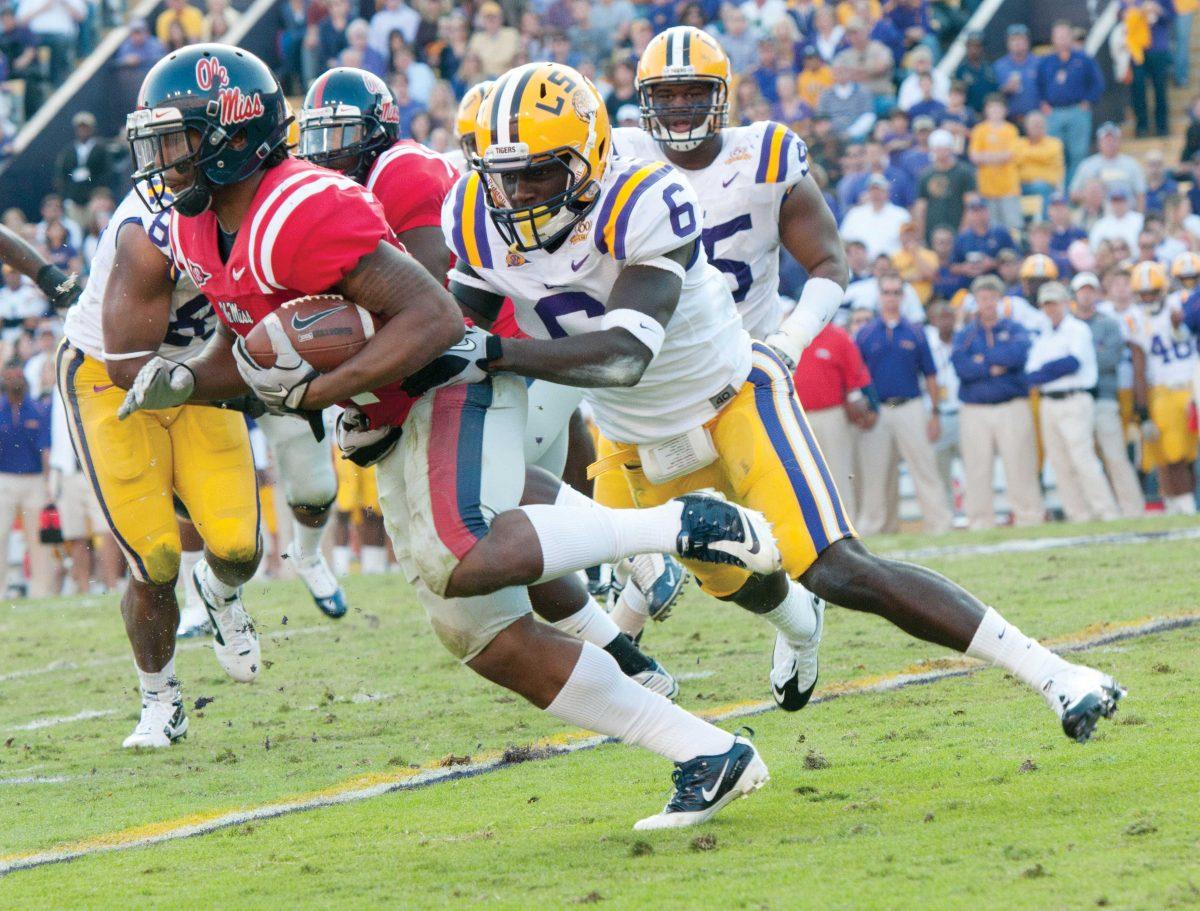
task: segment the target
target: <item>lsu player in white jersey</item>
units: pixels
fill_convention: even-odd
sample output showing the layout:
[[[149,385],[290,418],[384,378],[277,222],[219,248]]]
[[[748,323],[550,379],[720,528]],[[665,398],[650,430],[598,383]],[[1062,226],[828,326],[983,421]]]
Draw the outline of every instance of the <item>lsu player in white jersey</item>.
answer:
[[[793,678],[770,682],[784,708],[801,708],[815,684],[818,617],[796,579],[818,596],[852,609],[880,614],[911,634],[999,664],[1043,694],[1070,738],[1086,740],[1100,717],[1111,716],[1123,692],[1109,675],[1065,661],[1027,637],[964,590],[926,569],[871,555],[857,539],[794,394],[789,369],[768,346],[750,341],[724,278],[704,257],[698,199],[681,175],[667,163],[613,157],[609,120],[595,87],[576,71],[558,63],[519,66],[502,76],[482,104],[476,123],[477,159],[446,201],[442,226],[458,258],[449,286],[466,312],[486,324],[509,296],[526,339],[488,337],[474,366],[493,374],[509,373],[583,387],[601,433],[597,470],[615,468],[624,479],[624,503],[650,508],[690,491],[711,487],[767,516],[778,541],[784,569],[758,577],[735,565],[689,564],[705,591],[762,615],[783,634],[795,656]],[[709,770],[684,762],[677,776],[681,788],[661,816],[644,822],[647,827],[670,825],[673,814],[703,809],[704,796],[725,787]],[[835,310],[840,296],[830,293],[828,303],[800,300],[812,312],[800,318],[819,329]],[[837,287],[845,273],[824,280]]]
[[[202,404],[141,412],[122,422],[116,413],[141,366],[156,355],[184,363],[199,353],[215,330],[216,316],[189,276],[175,270],[167,257],[167,213],[151,213],[135,189],[118,206],[98,245],[88,283],[79,302],[68,311],[57,363],[58,388],[65,404],[73,445],[131,570],[131,580],[120,605],[141,685],[142,712],[134,732],[123,742],[126,747],[161,748],[186,735],[188,724],[173,663],[179,615],[174,589],[180,565],[180,538],[172,494],[180,500],[205,543],[205,554],[184,584],[195,587],[214,627],[214,649],[223,668],[235,680],[249,682],[257,676],[261,662],[257,635],[241,600],[241,585],[253,576],[261,555],[257,490],[245,421],[239,412]]]
[[[1143,467],[1147,470],[1157,468],[1162,496],[1168,514],[1192,515],[1196,513],[1194,464],[1198,453],[1197,434],[1189,428],[1189,409],[1193,402],[1193,379],[1199,362],[1195,335],[1185,323],[1182,306],[1176,301],[1168,304],[1168,282],[1166,270],[1159,262],[1139,262],[1133,269],[1130,283],[1143,311],[1143,319],[1133,342],[1135,405],[1142,421]]]

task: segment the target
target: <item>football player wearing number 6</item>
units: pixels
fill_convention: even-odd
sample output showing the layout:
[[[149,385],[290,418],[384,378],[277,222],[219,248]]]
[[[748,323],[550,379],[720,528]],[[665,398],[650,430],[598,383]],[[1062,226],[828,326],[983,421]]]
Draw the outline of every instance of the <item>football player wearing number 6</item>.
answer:
[[[786,646],[791,677],[770,680],[778,702],[791,710],[805,705],[815,683],[821,617],[796,581],[829,602],[882,616],[912,635],[999,664],[1045,696],[1069,737],[1086,740],[1100,717],[1111,715],[1122,692],[1110,676],[1056,657],[960,587],[924,568],[872,555],[857,539],[792,388],[790,371],[775,352],[745,332],[725,278],[705,260],[696,194],[674,168],[665,163],[612,157],[609,121],[595,87],[570,67],[550,63],[524,65],[501,76],[480,109],[475,126],[478,156],[443,208],[443,230],[459,258],[449,285],[465,312],[487,322],[510,296],[527,339],[489,338],[480,365],[496,378],[508,373],[584,387],[601,434],[594,472],[616,471],[625,481],[625,499],[649,509],[689,492],[711,487],[767,516],[780,546],[784,571],[757,577],[736,566],[686,562],[706,591],[761,615],[775,626]],[[682,764],[679,794],[650,826],[661,825],[711,783],[705,771]],[[837,306],[832,296],[814,321],[820,327]]]
[[[188,723],[173,662],[180,614],[174,590],[180,565],[180,536],[172,495],[178,495],[204,541],[206,553],[184,584],[198,589],[214,628],[214,649],[223,668],[234,680],[253,681],[261,665],[258,639],[240,598],[240,586],[252,576],[259,562],[257,490],[245,421],[238,412],[197,404],[140,412],[121,422],[116,413],[140,368],[155,356],[184,364],[198,355],[217,327],[212,307],[187,274],[174,271],[169,260],[167,214],[151,212],[136,189],[119,204],[93,258],[90,279],[79,302],[66,313],[64,340],[58,354],[58,381],[75,450],[130,567],[131,578],[120,605],[140,681],[142,707],[140,720],[124,747],[163,748],[186,734]]]

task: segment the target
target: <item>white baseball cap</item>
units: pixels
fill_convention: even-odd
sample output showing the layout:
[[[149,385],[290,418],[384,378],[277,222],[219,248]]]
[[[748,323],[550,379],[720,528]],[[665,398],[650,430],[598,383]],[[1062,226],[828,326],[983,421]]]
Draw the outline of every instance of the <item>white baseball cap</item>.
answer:
[[[1072,291],[1077,291],[1084,286],[1100,290],[1100,283],[1096,275],[1089,271],[1081,271],[1071,280],[1070,287]]]
[[[950,149],[954,149],[956,144],[954,137],[950,132],[944,129],[937,129],[930,134],[928,141],[930,149],[936,149],[941,148]]]

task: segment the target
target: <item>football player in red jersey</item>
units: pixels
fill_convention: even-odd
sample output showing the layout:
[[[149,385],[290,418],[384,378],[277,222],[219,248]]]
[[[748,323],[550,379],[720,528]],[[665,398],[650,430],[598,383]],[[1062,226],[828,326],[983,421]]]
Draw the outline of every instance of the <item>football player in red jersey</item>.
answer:
[[[382,205],[386,219],[401,245],[439,280],[444,280],[453,258],[440,229],[441,208],[459,173],[443,157],[412,140],[398,140],[399,120],[390,90],[378,76],[360,69],[340,66],[321,75],[312,84],[301,107],[298,157],[344,174],[367,188]],[[611,653],[627,675],[650,689],[673,698],[679,687],[660,664],[643,654],[572,575],[531,589],[531,603],[538,615],[568,633],[587,640]],[[580,398],[579,390],[535,381],[528,387],[529,409],[525,450],[526,462],[562,477],[568,431],[567,422]],[[655,562],[669,573],[660,616],[664,616],[682,587],[685,575],[677,562],[660,555],[642,555],[635,559],[639,565],[649,565],[650,591],[661,575],[653,571]],[[364,515],[364,543],[375,541],[372,519]],[[529,492],[542,491],[554,502],[554,491],[535,483]],[[631,598],[640,590],[632,584],[626,597]],[[587,458],[580,473],[586,483]],[[512,333],[520,333],[513,320]]]
[[[526,405],[523,381],[513,376],[488,377],[476,363],[487,333],[465,329],[452,297],[419,263],[396,247],[376,199],[345,176],[288,157],[285,146],[287,119],[282,91],[267,66],[246,51],[215,43],[185,47],[160,61],[147,74],[127,128],[140,180],[162,179],[173,195],[172,256],[213,303],[223,326],[200,357],[184,365],[156,357],[143,366],[119,414],[235,395],[246,386],[275,412],[304,412],[357,398],[368,423],[341,430],[343,450],[379,463],[380,500],[396,549],[443,644],[477,673],[516,692],[564,721],[638,744],[675,761],[728,758],[734,738],[630,680],[606,652],[532,620],[525,585],[651,550],[773,573],[780,564],[771,531],[758,513],[698,494],[647,510],[612,510],[597,505],[517,507],[525,480],[521,452]],[[360,352],[329,373],[317,374],[291,346],[275,310],[298,295],[339,292],[382,319],[381,327]],[[751,746],[737,746],[738,767],[722,771],[722,792],[700,813],[679,815],[676,825],[702,821],[766,778],[766,769]],[[277,357],[273,368],[251,360],[240,340],[259,322],[265,322]],[[414,402],[398,384],[436,359],[450,386],[420,380],[431,391]],[[533,516],[555,515],[556,537],[542,538]]]

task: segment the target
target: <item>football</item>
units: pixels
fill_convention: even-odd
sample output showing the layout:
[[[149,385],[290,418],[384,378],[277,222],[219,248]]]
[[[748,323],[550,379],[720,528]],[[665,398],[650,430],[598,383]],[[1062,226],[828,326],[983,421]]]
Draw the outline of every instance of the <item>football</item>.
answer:
[[[298,353],[315,369],[321,372],[333,370],[358,352],[374,334],[377,324],[372,314],[340,295],[313,295],[290,300],[266,319],[277,318]],[[275,355],[264,321],[252,328],[245,341],[248,354],[262,367],[274,367]]]

